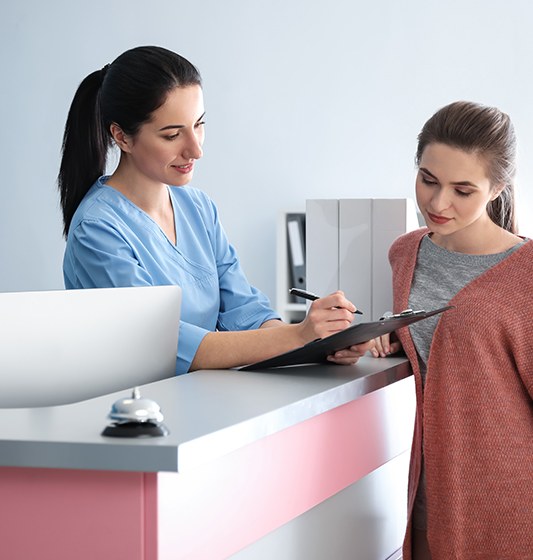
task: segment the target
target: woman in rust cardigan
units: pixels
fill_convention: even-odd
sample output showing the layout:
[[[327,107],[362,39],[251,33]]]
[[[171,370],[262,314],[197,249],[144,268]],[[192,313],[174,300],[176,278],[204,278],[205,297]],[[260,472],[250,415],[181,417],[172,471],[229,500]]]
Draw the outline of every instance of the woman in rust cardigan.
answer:
[[[432,309],[449,303],[456,307],[439,317],[398,331],[399,342],[391,343],[385,336],[377,345],[376,354],[385,355],[404,347],[415,374],[417,410],[409,480],[408,525],[404,546],[404,560],[520,560],[533,559],[533,346],[531,339],[533,316],[533,242],[516,234],[513,184],[516,144],[513,127],[508,116],[497,109],[468,102],[455,102],[441,109],[424,125],[418,141],[416,192],[418,205],[428,227],[406,234],[395,241],[389,253],[393,274],[395,313],[409,307]]]

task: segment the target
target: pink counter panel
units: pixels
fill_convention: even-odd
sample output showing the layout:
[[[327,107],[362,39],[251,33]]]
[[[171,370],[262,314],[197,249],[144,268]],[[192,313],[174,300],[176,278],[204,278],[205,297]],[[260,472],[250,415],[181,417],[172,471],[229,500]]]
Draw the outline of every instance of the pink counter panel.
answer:
[[[165,470],[151,472],[97,469],[14,466],[0,467],[0,557],[12,560],[112,559],[143,560],[214,560],[228,558],[284,526],[408,451],[412,433],[414,406],[413,377],[401,375],[389,383],[366,394],[292,424],[231,451],[180,472]],[[400,546],[402,542],[390,542],[390,555]],[[334,398],[330,388],[323,398]],[[277,378],[273,376],[267,381],[274,384]],[[342,391],[342,382],[334,391]],[[305,384],[305,376],[297,380]]]

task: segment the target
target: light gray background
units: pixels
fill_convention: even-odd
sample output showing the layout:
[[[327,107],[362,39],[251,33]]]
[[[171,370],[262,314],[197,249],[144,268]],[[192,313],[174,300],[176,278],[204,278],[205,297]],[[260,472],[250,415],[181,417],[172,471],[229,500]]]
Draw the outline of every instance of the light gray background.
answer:
[[[68,0],[3,0],[0,6],[0,58],[2,72],[0,146],[2,169],[0,220],[0,292],[63,288],[61,268],[63,246],[56,182],[63,127],[72,96],[81,79],[128,49],[141,44],[156,44],[178,51],[198,66],[203,76],[207,116],[205,155],[198,167],[192,184],[208,192],[217,203],[228,235],[238,250],[249,279],[275,300],[275,240],[278,215],[285,210],[304,210],[306,198],[397,197],[413,196],[415,140],[421,125],[438,107],[458,99],[469,99],[499,106],[513,117],[520,140],[519,195],[522,232],[533,236],[533,32],[533,5],[527,0],[454,0],[450,1],[344,0],[214,0],[182,2],[177,0],[93,0],[87,3]]]

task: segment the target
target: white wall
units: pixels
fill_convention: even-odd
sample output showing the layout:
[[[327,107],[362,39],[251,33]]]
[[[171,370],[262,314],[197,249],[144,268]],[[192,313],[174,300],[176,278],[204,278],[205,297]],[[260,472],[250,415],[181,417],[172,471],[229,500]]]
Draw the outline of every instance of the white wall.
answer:
[[[62,131],[70,101],[81,79],[132,46],[155,43],[180,52],[198,66],[203,75],[208,125],[204,159],[198,166],[193,184],[209,193],[218,204],[227,232],[238,250],[250,280],[274,299],[276,222],[280,210],[304,210],[306,198],[389,197],[413,196],[415,138],[424,121],[439,107],[456,99],[469,99],[499,106],[512,115],[520,141],[519,199],[523,210],[533,208],[533,65],[532,5],[526,0],[371,1],[347,0],[223,0],[187,1],[94,0],[85,3],[68,0],[3,0],[0,7],[0,66],[2,70],[0,146],[3,180],[0,185],[0,291],[61,288],[62,237],[56,184]],[[533,236],[533,214],[522,215],[523,232]]]

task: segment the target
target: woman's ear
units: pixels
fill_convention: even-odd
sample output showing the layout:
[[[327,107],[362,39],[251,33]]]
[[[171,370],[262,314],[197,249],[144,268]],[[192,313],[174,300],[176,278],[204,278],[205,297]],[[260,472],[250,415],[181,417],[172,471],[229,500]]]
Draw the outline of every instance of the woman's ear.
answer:
[[[110,124],[110,133],[115,143],[121,151],[127,152],[131,152],[132,139],[129,135],[125,134],[121,127],[115,123]]]
[[[493,190],[490,200],[490,202],[491,202],[497,199],[500,195],[503,190],[504,190],[505,186],[506,185],[503,184],[496,186]]]

